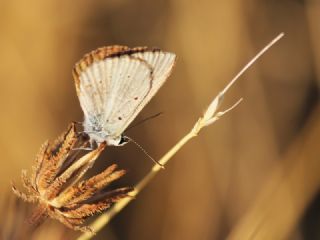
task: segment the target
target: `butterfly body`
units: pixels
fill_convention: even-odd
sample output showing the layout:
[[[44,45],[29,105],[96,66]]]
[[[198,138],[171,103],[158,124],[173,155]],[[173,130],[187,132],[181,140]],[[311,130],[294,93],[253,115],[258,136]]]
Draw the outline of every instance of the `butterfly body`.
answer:
[[[171,72],[175,62],[175,54],[156,50],[150,50],[145,47],[129,48],[125,46],[111,46],[99,48],[85,55],[75,66],[73,71],[77,92],[81,107],[84,113],[84,120],[83,124],[84,130],[89,136],[91,142],[100,143],[104,141],[109,145],[121,146],[126,142],[122,135],[124,131],[142,109],[151,99],[167,79]]]
[[[118,136],[111,135],[111,133],[107,131],[109,130],[107,129],[103,129],[103,125],[102,127],[95,119],[91,119],[85,118],[84,123],[83,121],[84,132],[89,135],[91,146],[92,146],[96,143],[98,144],[103,142],[106,141],[107,145],[120,146],[124,145],[127,142],[122,140],[124,136],[122,134]]]

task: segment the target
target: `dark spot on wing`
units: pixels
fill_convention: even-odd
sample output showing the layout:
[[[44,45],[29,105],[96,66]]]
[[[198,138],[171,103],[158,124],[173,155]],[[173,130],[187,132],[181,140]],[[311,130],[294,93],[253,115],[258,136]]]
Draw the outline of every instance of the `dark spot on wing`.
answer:
[[[122,120],[122,118],[120,117],[117,118],[120,120]]]
[[[108,57],[119,57],[123,55],[132,55],[132,54],[141,52],[142,53],[148,51],[148,48],[146,47],[137,47],[130,49],[131,48],[124,49],[121,51],[115,52],[109,55]]]
[[[138,100],[138,97],[135,97],[134,100]]]

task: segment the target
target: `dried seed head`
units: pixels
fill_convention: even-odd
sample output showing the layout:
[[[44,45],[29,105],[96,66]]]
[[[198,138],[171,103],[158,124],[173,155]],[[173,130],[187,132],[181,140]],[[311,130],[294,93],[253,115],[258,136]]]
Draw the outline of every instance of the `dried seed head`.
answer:
[[[75,131],[75,124],[72,123],[66,132],[64,133],[53,142],[46,141],[41,148],[36,158],[36,163],[33,169],[31,177],[27,177],[27,173],[24,169],[21,176],[23,185],[26,189],[27,193],[20,192],[13,184],[12,189],[15,194],[27,202],[37,203],[38,207],[29,220],[31,222],[36,225],[40,223],[44,218],[48,217],[55,218],[70,228],[82,231],[92,231],[89,227],[83,226],[85,219],[108,208],[115,202],[122,198],[127,197],[132,188],[128,187],[120,188],[107,192],[101,191],[112,182],[118,179],[125,174],[125,170],[116,170],[118,166],[114,164],[110,166],[101,173],[86,180],[79,181],[87,171],[93,164],[105,147],[105,143],[100,144],[97,148],[81,155],[82,151],[81,148],[86,147],[87,141]]]

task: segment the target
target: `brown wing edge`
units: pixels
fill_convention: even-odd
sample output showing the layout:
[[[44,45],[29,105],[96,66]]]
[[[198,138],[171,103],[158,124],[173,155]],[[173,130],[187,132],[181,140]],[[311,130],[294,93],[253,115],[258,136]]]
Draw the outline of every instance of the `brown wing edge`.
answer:
[[[72,72],[76,87],[76,90],[79,97],[80,85],[80,74],[93,63],[96,62],[103,60],[107,58],[118,57],[124,55],[130,55],[139,52],[154,51],[152,52],[161,51],[159,48],[154,48],[150,49],[147,47],[138,47],[130,48],[127,46],[117,45],[114,45],[110,46],[106,46],[98,48],[84,55],[75,65]]]

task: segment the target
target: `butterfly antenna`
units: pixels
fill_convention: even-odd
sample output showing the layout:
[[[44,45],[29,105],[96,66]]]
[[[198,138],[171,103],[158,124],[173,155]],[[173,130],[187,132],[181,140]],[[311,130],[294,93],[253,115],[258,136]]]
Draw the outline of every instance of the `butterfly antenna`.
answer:
[[[143,119],[140,121],[136,123],[128,128],[127,128],[125,132],[126,132],[131,129],[135,127],[140,125],[149,120],[157,117],[163,114],[163,112],[159,112],[159,113],[152,115],[144,119]]]
[[[126,136],[127,140],[128,139],[136,145],[144,154],[156,164],[160,166],[163,170],[164,169],[164,165],[163,165],[156,160],[152,157],[151,156],[144,148],[131,138]]]

